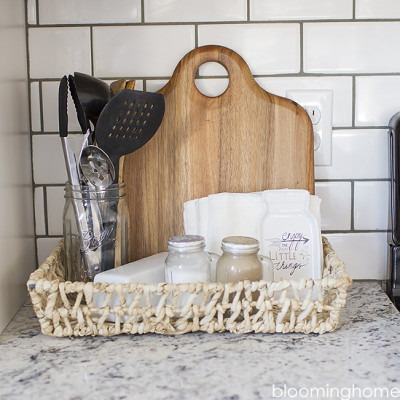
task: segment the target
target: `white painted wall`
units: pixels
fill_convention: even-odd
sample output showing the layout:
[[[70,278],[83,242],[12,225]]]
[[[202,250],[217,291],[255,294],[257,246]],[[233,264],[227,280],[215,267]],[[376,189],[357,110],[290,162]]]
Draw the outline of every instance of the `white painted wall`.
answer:
[[[26,282],[30,273],[35,267],[34,233],[33,224],[31,158],[28,104],[25,18],[25,2],[21,0],[0,0],[0,52],[1,56],[0,69],[0,333],[27,298]]]

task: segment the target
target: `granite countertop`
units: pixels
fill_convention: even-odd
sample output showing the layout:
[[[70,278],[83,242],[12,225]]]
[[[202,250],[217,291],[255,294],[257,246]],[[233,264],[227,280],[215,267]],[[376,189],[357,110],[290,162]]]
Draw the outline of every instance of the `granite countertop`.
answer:
[[[341,398],[336,394],[347,395],[350,390],[366,390],[365,397],[375,388],[400,389],[400,315],[381,289],[379,282],[355,282],[349,289],[348,301],[340,316],[340,324],[336,331],[322,335],[288,334],[248,334],[244,335],[195,333],[178,336],[166,336],[153,334],[107,337],[55,338],[41,334],[38,322],[29,301],[24,305],[0,337],[0,399],[137,399],[219,399],[322,398]],[[311,392],[315,387],[321,392]]]

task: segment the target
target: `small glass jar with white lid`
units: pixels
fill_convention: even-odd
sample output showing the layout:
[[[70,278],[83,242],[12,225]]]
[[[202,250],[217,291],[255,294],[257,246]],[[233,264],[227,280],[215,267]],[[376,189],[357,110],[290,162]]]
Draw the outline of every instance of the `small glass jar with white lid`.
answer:
[[[183,283],[210,282],[211,266],[211,257],[205,250],[205,241],[204,237],[197,235],[183,235],[169,238],[168,245],[169,254],[166,259],[165,264],[165,278],[167,283],[172,283],[176,284]]]
[[[221,247],[223,252],[217,263],[217,269],[216,274],[217,282],[227,283],[228,282],[237,282],[245,280],[258,281],[263,279],[263,268],[261,260],[258,255],[259,247],[259,241],[253,238],[244,236],[231,236],[223,239]]]

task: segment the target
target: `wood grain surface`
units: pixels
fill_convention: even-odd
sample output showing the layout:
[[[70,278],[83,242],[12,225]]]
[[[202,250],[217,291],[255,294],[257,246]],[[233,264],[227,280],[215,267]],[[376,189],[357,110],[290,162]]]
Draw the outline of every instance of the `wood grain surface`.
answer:
[[[121,162],[121,174],[127,185],[127,199],[130,215],[130,259],[135,260],[166,250],[168,237],[183,233],[183,205],[185,201],[221,192],[248,192],[284,188],[301,188],[314,193],[313,133],[311,122],[304,109],[290,100],[266,92],[256,83],[245,61],[236,53],[229,49],[214,45],[197,48],[186,55],[177,66],[171,79],[159,92],[164,95],[166,108],[163,122],[154,137],[142,148],[124,158]],[[202,64],[211,61],[220,62],[229,73],[229,86],[221,96],[212,98],[205,96],[196,89],[194,80],[197,69]]]

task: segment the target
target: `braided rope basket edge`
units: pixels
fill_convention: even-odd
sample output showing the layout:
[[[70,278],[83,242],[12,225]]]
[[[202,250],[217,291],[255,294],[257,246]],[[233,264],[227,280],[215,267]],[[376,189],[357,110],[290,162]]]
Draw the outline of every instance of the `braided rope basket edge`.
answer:
[[[27,285],[34,310],[39,320],[42,333],[58,337],[98,335],[107,336],[138,333],[181,334],[189,332],[202,331],[210,333],[216,332],[255,333],[297,332],[322,334],[334,330],[338,324],[340,311],[345,305],[348,287],[352,282],[347,273],[344,264],[335,254],[327,239],[323,237],[324,265],[322,280],[311,280],[267,282],[266,281],[230,283],[154,284],[135,283],[131,284],[88,283],[64,281],[63,248],[62,240],[42,265],[30,275]],[[93,299],[102,294],[102,305],[96,308]],[[110,315],[114,318],[115,323],[107,321]],[[113,297],[119,301],[111,302]]]

